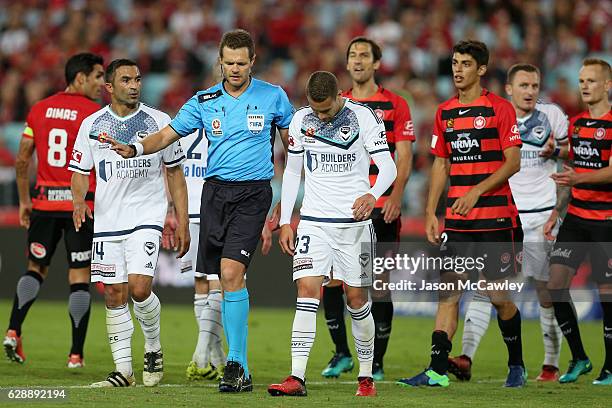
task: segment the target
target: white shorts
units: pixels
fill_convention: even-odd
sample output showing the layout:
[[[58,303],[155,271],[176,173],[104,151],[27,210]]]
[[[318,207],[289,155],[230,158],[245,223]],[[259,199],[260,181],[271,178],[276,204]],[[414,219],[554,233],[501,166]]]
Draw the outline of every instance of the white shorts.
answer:
[[[338,227],[331,225],[321,225],[301,222],[298,226],[293,264],[293,281],[309,276],[325,276],[324,285],[332,279],[337,279],[352,287],[368,287],[372,285],[373,271],[372,266],[375,255],[376,237],[372,223],[351,227]]]
[[[91,282],[102,282],[106,284],[128,283],[128,274],[135,274],[145,275],[153,277],[157,266],[161,237],[159,233],[148,230],[139,230],[120,240],[98,241],[93,242],[92,249],[91,274]]]
[[[204,277],[208,280],[219,280],[218,275],[206,274],[202,272],[196,271],[199,244],[200,222],[193,222],[189,224],[190,240],[191,238],[189,251],[180,259],[180,273],[189,273],[193,272],[194,277],[199,278]]]
[[[549,256],[555,241],[548,241],[544,235],[543,228],[552,211],[548,211],[533,213],[526,213],[520,214],[524,237],[523,239],[522,262],[522,272],[526,277],[530,277],[536,280],[547,282],[549,279]],[[557,235],[559,226],[558,224],[553,231],[553,235]]]

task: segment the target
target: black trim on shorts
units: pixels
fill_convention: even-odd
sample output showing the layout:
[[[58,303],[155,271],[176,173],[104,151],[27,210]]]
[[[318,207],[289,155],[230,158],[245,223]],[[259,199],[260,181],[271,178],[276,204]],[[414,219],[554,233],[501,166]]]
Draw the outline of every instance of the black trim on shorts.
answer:
[[[519,210],[519,212],[520,214],[535,213],[543,212],[552,210],[556,207],[554,206],[548,206],[550,207],[538,208],[540,209],[523,210]]]
[[[141,225],[136,227],[132,229],[102,232],[94,233],[94,238],[106,237],[113,236],[120,236],[129,234],[139,230],[146,229],[151,229],[163,232],[163,227],[156,225],[150,225],[144,224],[146,225]]]
[[[246,186],[251,185],[255,186],[260,185],[270,185],[270,179],[256,180],[238,180],[234,181],[226,180],[221,179],[215,176],[209,178],[205,178],[205,181],[210,183],[215,184],[226,186]]]

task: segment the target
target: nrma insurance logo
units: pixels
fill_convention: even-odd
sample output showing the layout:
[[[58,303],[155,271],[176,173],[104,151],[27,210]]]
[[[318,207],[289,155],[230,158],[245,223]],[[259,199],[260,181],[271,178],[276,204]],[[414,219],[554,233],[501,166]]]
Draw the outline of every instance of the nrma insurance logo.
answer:
[[[113,169],[112,163],[104,160],[100,160],[98,167],[98,170],[99,176],[103,181],[108,182],[109,180],[112,176],[112,167]]]

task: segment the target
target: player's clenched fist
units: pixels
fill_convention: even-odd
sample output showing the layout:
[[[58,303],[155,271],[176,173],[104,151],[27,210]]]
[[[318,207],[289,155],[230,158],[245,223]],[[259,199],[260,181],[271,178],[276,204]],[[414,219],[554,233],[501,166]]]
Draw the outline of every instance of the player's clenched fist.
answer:
[[[370,193],[366,193],[366,194],[356,199],[352,207],[354,219],[358,221],[366,220],[371,214],[376,202],[376,198]]]
[[[295,255],[294,254],[295,246],[294,239],[295,241],[294,233],[293,229],[290,224],[285,224],[281,226],[279,236],[279,242],[282,252],[291,256]]]
[[[428,243],[429,242],[432,244],[439,244],[440,242],[438,220],[434,214],[426,216],[425,226]]]
[[[176,249],[178,252],[177,258],[181,258],[188,252],[190,245],[190,237],[188,223],[180,223],[176,230],[175,239],[176,245]]]

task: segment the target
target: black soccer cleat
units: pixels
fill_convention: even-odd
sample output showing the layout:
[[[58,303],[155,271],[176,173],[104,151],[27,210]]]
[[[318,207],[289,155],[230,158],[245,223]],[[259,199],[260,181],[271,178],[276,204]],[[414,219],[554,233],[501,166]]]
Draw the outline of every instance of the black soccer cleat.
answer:
[[[247,383],[245,385],[245,380],[244,369],[239,362],[232,361],[228,361],[224,370],[224,374],[219,383],[219,392],[228,393],[236,393],[244,391],[252,391],[252,382],[250,382],[250,390],[244,389],[243,391],[243,387],[249,387],[249,379],[247,379]]]

